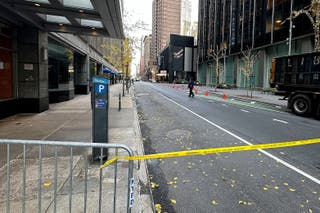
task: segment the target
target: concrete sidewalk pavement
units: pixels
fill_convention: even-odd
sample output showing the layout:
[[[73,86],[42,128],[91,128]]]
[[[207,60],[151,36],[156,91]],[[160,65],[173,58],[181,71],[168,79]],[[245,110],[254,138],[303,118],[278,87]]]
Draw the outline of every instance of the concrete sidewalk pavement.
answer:
[[[251,92],[246,89],[219,89],[219,87],[216,91],[214,87],[202,86],[195,85],[195,87],[194,88],[198,90],[198,94],[205,95],[205,92],[208,91],[208,94],[211,95],[219,97],[223,97],[225,94],[225,97],[229,99],[233,99],[246,102],[254,102],[274,107],[283,111],[287,111],[287,100],[280,100],[284,97],[283,96],[279,96],[272,93],[255,90],[253,90],[252,97],[251,96]],[[187,85],[185,84],[162,84],[171,87],[181,88],[187,92],[188,90]]]
[[[50,105],[49,110],[39,114],[19,114],[0,120],[0,138],[7,139],[17,139],[92,142],[92,131],[90,95],[80,95],[69,101]],[[133,149],[136,154],[140,155],[144,154],[142,140],[134,97],[133,88],[122,97],[122,110],[118,111],[119,96],[122,92],[122,84],[110,85],[109,108],[109,143],[123,144]],[[153,205],[151,193],[149,189],[149,182],[146,164],[144,161],[135,162],[134,170],[135,184],[135,203],[131,212],[153,212]],[[22,187],[22,167],[21,146],[11,146],[11,181],[10,188],[11,212],[21,211]],[[88,153],[92,150],[76,150],[73,159],[73,193],[72,212],[81,212],[83,208],[84,189],[83,184],[83,170]],[[68,187],[69,174],[68,169],[70,161],[68,151],[59,149],[58,166],[58,202],[59,212],[69,212]],[[27,180],[26,191],[27,195],[26,212],[33,212],[37,210],[37,175],[34,174],[37,169],[37,150],[28,149],[27,156],[27,167],[26,174]],[[54,167],[53,162],[52,151],[48,147],[43,153],[43,182],[42,211],[53,211],[53,195],[52,191]],[[88,167],[88,195],[87,212],[97,212],[98,186],[100,172],[99,165],[90,163]],[[112,199],[102,203],[102,211],[112,210],[114,182],[113,176],[114,166],[110,166],[102,170],[103,180],[103,200]],[[126,212],[126,196],[127,184],[120,182],[127,177],[126,162],[118,162],[118,179],[116,199],[117,203],[116,212]],[[6,212],[6,168],[5,164],[6,150],[5,145],[0,145],[0,212]],[[114,155],[114,151],[109,153],[110,158]]]

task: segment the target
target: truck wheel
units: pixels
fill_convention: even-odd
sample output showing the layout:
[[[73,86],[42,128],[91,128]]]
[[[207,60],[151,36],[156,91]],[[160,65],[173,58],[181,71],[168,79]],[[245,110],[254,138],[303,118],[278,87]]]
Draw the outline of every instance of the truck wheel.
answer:
[[[307,116],[311,114],[312,110],[312,103],[309,97],[305,95],[300,94],[295,96],[294,95],[292,102],[292,110],[294,114],[302,116]]]

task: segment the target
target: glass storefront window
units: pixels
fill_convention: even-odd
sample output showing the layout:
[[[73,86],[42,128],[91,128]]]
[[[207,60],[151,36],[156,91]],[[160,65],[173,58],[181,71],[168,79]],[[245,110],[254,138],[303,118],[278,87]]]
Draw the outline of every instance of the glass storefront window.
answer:
[[[67,90],[75,88],[74,87],[74,52],[71,50],[63,46],[57,42],[51,39],[49,39],[49,46],[48,44],[49,49],[48,54],[49,52],[49,89]]]

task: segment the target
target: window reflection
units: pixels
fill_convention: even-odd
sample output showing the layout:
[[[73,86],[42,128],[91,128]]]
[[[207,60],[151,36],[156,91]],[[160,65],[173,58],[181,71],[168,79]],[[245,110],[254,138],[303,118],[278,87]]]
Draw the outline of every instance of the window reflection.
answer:
[[[48,44],[49,49],[48,54],[49,52],[49,89],[67,90],[72,89],[73,89],[74,85],[74,55],[73,51],[65,47],[51,39],[49,39],[49,46]]]

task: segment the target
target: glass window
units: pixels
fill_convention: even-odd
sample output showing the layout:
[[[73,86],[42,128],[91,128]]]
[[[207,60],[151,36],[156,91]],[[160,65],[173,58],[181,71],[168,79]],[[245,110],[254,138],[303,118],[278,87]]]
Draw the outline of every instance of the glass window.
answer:
[[[290,1],[279,0],[275,0],[275,5],[274,24],[274,40],[275,42],[279,41],[284,40],[289,37],[289,21],[286,21],[287,18],[290,17]]]
[[[63,24],[71,24],[69,20],[66,17],[62,16],[52,15],[40,14],[36,14],[40,17],[48,22]]]
[[[0,49],[0,100],[3,99],[13,98],[13,79],[12,60],[12,52]],[[0,39],[1,41],[1,36]]]
[[[58,89],[62,90],[71,89],[74,87],[74,52],[71,50],[63,46],[57,42],[51,39],[49,39],[48,49],[49,61],[49,89]]]
[[[67,24],[71,24],[70,22],[66,17],[62,16],[51,15],[47,15],[47,21],[50,22],[58,23]]]
[[[25,0],[27,1],[37,3],[41,3],[50,4],[49,0]]]
[[[89,20],[85,19],[81,19],[80,22],[82,26],[95,27],[99,28],[103,28],[102,22],[101,21]]]
[[[64,0],[63,2],[64,6],[73,7],[78,8],[89,9],[93,10],[94,9],[92,4],[90,0]]]

